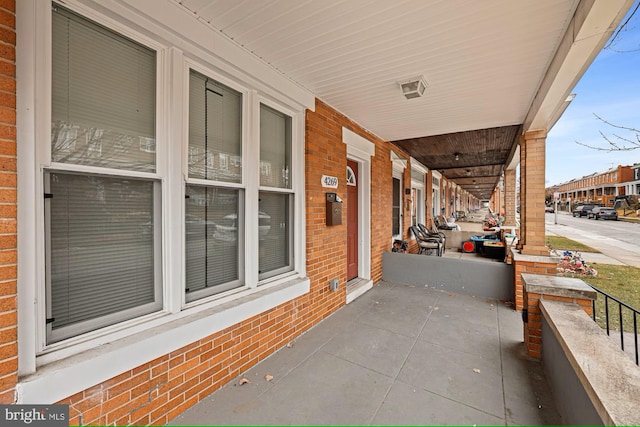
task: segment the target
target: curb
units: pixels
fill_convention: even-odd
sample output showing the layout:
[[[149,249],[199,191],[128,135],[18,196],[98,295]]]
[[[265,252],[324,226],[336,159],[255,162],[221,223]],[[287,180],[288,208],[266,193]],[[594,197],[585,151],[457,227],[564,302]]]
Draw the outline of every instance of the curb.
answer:
[[[621,221],[633,223],[639,223],[640,225],[640,218],[633,218],[619,217],[618,220]]]

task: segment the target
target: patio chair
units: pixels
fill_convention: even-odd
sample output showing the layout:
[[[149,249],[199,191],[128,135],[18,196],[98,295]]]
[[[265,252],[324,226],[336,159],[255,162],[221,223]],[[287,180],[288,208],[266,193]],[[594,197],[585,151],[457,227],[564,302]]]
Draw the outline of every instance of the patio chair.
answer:
[[[435,250],[435,254],[438,256],[442,256],[444,246],[439,238],[431,237],[426,236],[417,226],[410,226],[411,229],[417,241],[419,250],[418,249],[418,254],[422,254],[429,255]]]
[[[434,237],[440,239],[442,246],[442,254],[444,254],[446,250],[446,236],[443,232],[439,231],[434,227],[430,228],[421,223],[417,223],[417,225],[424,234],[428,237]]]
[[[460,226],[454,223],[448,223],[444,216],[440,215],[434,217],[434,219],[437,229],[450,230],[460,230]]]

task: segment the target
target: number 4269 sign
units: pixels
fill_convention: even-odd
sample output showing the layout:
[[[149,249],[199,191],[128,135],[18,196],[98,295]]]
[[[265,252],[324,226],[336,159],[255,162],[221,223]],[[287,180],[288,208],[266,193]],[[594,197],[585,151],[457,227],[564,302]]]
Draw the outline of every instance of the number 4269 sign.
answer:
[[[322,175],[321,181],[322,185],[322,187],[329,188],[337,188],[338,186],[338,178],[333,176]]]

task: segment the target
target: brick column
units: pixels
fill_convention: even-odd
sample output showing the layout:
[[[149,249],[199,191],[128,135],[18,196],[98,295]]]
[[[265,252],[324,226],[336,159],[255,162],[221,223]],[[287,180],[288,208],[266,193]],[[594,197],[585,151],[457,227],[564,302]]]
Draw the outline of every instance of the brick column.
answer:
[[[526,222],[524,221],[526,210],[525,196],[526,180],[526,146],[524,136],[520,134],[519,138],[520,152],[520,226],[516,248],[516,249],[520,251],[525,243],[526,235]]]
[[[542,352],[542,316],[539,304],[541,300],[551,300],[577,304],[589,315],[592,316],[592,302],[597,298],[597,293],[583,281],[576,278],[543,276],[534,274],[521,274],[524,287],[524,304],[526,311],[523,310],[524,332],[524,341],[529,356],[540,359]]]
[[[425,192],[426,209],[425,214],[425,219],[426,225],[430,226],[433,219],[433,196],[432,192],[433,180],[433,174],[431,170],[428,170],[426,177]]]
[[[549,251],[545,244],[545,158],[546,130],[527,131],[521,139],[521,152],[525,158],[524,164],[521,160],[521,179],[524,175],[524,180],[521,180],[521,221],[520,238],[522,242],[521,253],[532,255],[548,255]]]
[[[511,226],[516,226],[516,169],[509,169],[504,171],[504,178],[505,218],[504,225]]]
[[[0,404],[15,403],[15,387],[17,383],[17,370],[18,366],[17,349],[17,194],[16,119],[16,31],[15,0],[0,1],[0,26],[2,30],[0,40],[0,210]]]

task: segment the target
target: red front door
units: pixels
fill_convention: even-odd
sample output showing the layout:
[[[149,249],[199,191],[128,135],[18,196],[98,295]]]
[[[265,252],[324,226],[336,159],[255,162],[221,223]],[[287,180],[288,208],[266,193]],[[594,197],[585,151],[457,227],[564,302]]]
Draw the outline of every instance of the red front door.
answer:
[[[347,196],[346,200],[347,218],[347,280],[350,280],[358,276],[358,186],[358,163],[348,160],[347,163]]]

